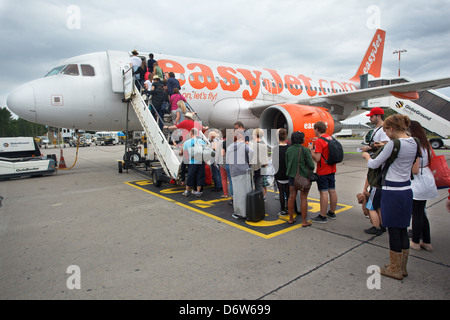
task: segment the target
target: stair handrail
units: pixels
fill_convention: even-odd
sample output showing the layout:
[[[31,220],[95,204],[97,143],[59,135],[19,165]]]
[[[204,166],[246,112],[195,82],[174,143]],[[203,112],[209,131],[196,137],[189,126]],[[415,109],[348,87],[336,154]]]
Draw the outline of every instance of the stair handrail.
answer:
[[[149,140],[153,146],[154,150],[157,155],[158,159],[162,166],[166,174],[171,177],[176,179],[178,176],[181,162],[171,147],[168,141],[164,135],[158,124],[158,122],[153,116],[148,105],[144,100],[140,92],[134,84],[134,93],[131,101],[141,124],[146,132]],[[164,150],[160,150],[156,143],[153,140],[153,139],[161,138],[161,144],[167,146],[172,154],[168,154],[172,159],[176,158],[179,163],[175,163],[179,168],[177,169],[170,170],[167,160],[163,155]],[[144,115],[153,119],[154,123],[156,127],[157,133],[156,137],[152,136],[150,129],[145,122],[144,116],[140,113],[144,113]],[[137,107],[133,104],[136,103]]]

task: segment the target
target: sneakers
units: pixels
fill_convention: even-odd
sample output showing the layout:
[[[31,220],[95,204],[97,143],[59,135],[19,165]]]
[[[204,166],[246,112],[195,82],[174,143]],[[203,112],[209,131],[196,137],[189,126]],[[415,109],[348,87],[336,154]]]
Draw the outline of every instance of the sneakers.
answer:
[[[333,220],[337,219],[336,218],[336,214],[330,211],[328,211],[326,215],[327,217]]]
[[[379,236],[383,233],[382,229],[381,228],[377,228],[374,226],[372,227],[364,230],[365,233],[374,235]]]
[[[288,211],[286,210],[281,210],[277,212],[277,215],[280,216],[284,216],[288,215]]]
[[[319,214],[317,217],[310,219],[312,222],[319,223],[326,223],[328,222],[327,217],[324,217]]]
[[[336,218],[336,214],[330,211],[329,210],[326,214],[326,215],[324,218],[323,216],[319,214],[317,217],[311,219],[311,221],[318,223],[327,223],[328,221],[327,217],[328,218],[332,220],[335,220]]]
[[[197,197],[201,197],[202,193],[203,192],[198,192],[194,190],[193,190],[190,192],[186,190],[187,191],[185,191],[181,194],[186,197],[188,197],[190,194],[191,193]]]

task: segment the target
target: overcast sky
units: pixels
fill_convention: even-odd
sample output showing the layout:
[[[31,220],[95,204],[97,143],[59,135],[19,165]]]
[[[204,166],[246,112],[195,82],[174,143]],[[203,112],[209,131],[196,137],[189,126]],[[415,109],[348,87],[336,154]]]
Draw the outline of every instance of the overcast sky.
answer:
[[[348,79],[354,75],[368,47],[376,28],[380,27],[387,32],[382,71],[382,77],[396,77],[398,72],[398,55],[394,55],[392,51],[407,49],[401,58],[401,74],[416,80],[425,80],[450,76],[450,0],[367,1],[355,0],[330,1],[268,0],[172,0],[168,1],[76,0],[0,0],[0,106],[5,107],[7,94],[21,84],[43,76],[62,59],[86,53],[109,50],[139,51],[159,53],[271,68],[281,71],[291,71]],[[438,91],[450,97],[450,88]]]

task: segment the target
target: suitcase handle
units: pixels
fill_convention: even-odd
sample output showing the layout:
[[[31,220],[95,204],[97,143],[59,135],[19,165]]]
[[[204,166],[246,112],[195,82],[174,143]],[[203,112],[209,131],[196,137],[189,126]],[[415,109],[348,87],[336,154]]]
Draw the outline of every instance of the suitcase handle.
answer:
[[[251,185],[251,189],[254,190],[255,190],[254,182],[253,177],[253,171],[251,167],[247,169],[247,175],[251,176],[250,177]]]

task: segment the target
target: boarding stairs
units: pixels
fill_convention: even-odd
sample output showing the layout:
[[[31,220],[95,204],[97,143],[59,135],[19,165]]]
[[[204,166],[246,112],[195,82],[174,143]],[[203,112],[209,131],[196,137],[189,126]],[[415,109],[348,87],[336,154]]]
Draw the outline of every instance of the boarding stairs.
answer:
[[[181,165],[181,159],[176,155],[175,151],[171,146],[161,130],[157,121],[163,121],[157,117],[156,121],[150,110],[151,106],[149,106],[142,96],[138,88],[134,84],[133,93],[129,102],[132,106],[147,136],[148,141],[150,142],[157,157],[165,174],[173,179],[178,179]]]
[[[415,100],[404,100],[392,96],[374,99],[369,100],[369,107],[389,107],[399,113],[407,115],[413,120],[420,122],[423,127],[432,132],[444,138],[450,136],[450,98],[433,90],[426,90],[419,92],[419,99]],[[369,87],[375,87],[393,84],[403,83],[412,81],[406,77],[401,77],[403,78],[384,80],[386,79],[377,79],[369,81]]]
[[[178,154],[179,149],[169,143],[170,131],[166,137],[158,124],[160,122],[164,123],[164,119],[161,119],[156,111],[155,112],[156,120],[151,111],[154,108],[151,101],[147,103],[144,99],[140,91],[136,86],[133,78],[133,92],[129,100],[147,136],[148,141],[150,142],[164,172],[170,178],[177,180],[180,174],[182,159]],[[202,122],[191,106],[186,102],[186,106],[189,112],[193,113],[196,119],[193,120]],[[210,143],[203,133],[200,131],[198,136],[202,139],[209,145]]]

